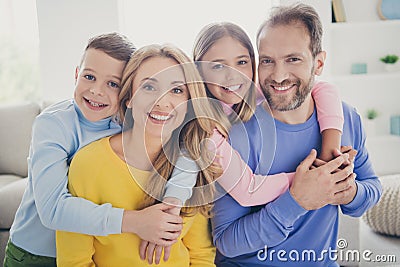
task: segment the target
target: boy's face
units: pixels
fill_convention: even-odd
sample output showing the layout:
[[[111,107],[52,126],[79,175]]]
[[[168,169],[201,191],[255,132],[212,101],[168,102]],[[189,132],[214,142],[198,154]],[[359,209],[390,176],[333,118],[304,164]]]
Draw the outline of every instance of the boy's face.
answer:
[[[93,122],[112,116],[117,112],[119,105],[118,97],[120,89],[122,73],[126,63],[113,58],[101,51],[96,49],[88,49],[85,54],[80,69],[77,68],[75,76],[76,81],[74,97],[76,103],[86,119]]]

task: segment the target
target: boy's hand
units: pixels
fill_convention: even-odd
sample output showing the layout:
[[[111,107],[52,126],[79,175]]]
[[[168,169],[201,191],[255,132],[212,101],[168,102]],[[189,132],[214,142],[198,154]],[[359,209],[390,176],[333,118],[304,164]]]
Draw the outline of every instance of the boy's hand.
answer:
[[[171,206],[161,203],[146,208],[142,210],[134,211],[129,211],[125,210],[122,225],[122,232],[128,232],[137,234],[141,239],[163,246],[169,246],[175,243],[181,232],[183,225],[182,226],[183,221],[180,216],[170,214],[167,212],[171,207]]]
[[[141,239],[139,250],[140,257],[143,261],[147,258],[148,264],[152,264],[154,258],[154,263],[159,264],[161,257],[163,249],[164,249],[164,255],[163,260],[168,261],[170,255],[171,249],[171,245],[167,246],[161,246]],[[168,209],[164,211],[167,213],[173,215],[179,216],[182,203],[179,199],[168,197],[162,201],[167,204],[172,206]]]

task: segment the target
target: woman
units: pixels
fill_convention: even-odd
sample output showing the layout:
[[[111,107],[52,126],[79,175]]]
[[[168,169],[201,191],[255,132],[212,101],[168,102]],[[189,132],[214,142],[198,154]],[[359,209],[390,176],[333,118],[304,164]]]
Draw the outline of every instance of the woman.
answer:
[[[137,211],[135,215],[137,220],[135,235],[129,234],[102,236],[92,236],[66,232],[57,232],[57,266],[147,266],[147,262],[140,259],[138,253],[140,238],[152,242],[161,235],[165,240],[178,239],[171,249],[169,260],[161,266],[213,266],[215,251],[212,245],[207,218],[210,206],[206,205],[184,209],[183,227],[174,216],[166,212],[169,207],[163,204],[154,205],[162,195],[165,183],[172,173],[173,165],[180,151],[178,144],[183,146],[191,158],[195,158],[201,168],[196,183],[196,187],[211,184],[193,194],[192,199],[197,199],[196,203],[209,203],[208,198],[212,198],[213,192],[212,179],[220,174],[221,170],[212,161],[206,150],[200,148],[200,142],[211,135],[218,119],[206,100],[206,94],[202,83],[196,82],[201,80],[195,67],[184,53],[174,47],[153,45],[144,47],[135,52],[125,69],[122,81],[123,86],[120,95],[120,113],[130,122],[123,133],[102,139],[87,146],[77,153],[70,167],[69,180],[69,188],[72,194],[89,199],[96,203],[110,202],[114,206]],[[147,197],[140,185],[151,188],[151,193],[155,198]],[[166,228],[170,227],[169,231],[158,230]],[[201,101],[190,101],[197,99]],[[190,119],[196,117],[200,119]]]

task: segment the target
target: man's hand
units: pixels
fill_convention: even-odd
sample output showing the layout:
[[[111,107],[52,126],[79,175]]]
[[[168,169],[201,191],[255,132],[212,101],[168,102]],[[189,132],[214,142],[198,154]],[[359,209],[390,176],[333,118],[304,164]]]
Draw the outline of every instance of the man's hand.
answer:
[[[321,208],[336,201],[344,201],[345,191],[350,189],[351,178],[353,181],[355,177],[353,173],[353,164],[348,165],[343,169],[339,169],[340,166],[349,159],[349,154],[343,154],[321,166],[313,169],[311,169],[313,163],[316,159],[317,154],[314,148],[310,153],[297,168],[294,180],[290,188],[290,192],[299,205],[308,210],[313,210]],[[338,193],[344,193],[338,195]]]

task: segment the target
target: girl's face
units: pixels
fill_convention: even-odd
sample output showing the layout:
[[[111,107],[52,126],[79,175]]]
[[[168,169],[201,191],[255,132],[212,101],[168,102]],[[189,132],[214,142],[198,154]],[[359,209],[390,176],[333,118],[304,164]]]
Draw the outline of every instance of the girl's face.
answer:
[[[229,36],[224,36],[212,45],[210,49],[204,55],[201,60],[205,62],[201,64],[202,74],[209,90],[217,99],[227,104],[236,104],[240,103],[252,84],[253,72],[251,59],[248,49],[242,45],[239,41]]]
[[[153,57],[144,61],[139,68],[133,81],[132,92],[133,96],[127,107],[131,107],[134,121],[134,129],[144,129],[145,137],[161,137],[169,139],[173,131],[183,123],[187,110],[187,101],[189,98],[189,92],[185,80],[184,74],[181,68],[175,60],[169,58],[159,57]]]

